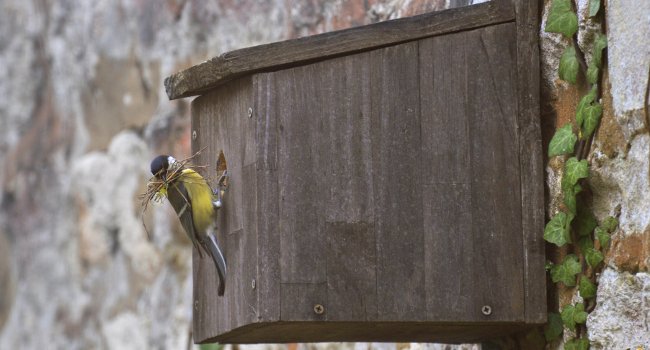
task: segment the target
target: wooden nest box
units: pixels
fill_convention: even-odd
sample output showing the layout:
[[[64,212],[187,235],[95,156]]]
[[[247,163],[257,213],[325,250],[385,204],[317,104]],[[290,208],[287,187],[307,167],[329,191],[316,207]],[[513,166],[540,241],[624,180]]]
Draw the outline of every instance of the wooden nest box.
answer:
[[[194,337],[197,342],[248,343],[285,342],[358,341],[473,342],[525,329],[546,322],[546,309],[543,230],[543,177],[539,106],[539,75],[536,1],[493,0],[486,3],[229,52],[175,74],[164,81],[170,99],[199,95],[192,103],[192,151],[203,150],[195,164],[210,165],[203,174],[214,180],[216,161],[222,151],[231,177],[220,215],[218,236],[229,264],[225,296],[217,297],[215,269],[210,259],[194,257]]]

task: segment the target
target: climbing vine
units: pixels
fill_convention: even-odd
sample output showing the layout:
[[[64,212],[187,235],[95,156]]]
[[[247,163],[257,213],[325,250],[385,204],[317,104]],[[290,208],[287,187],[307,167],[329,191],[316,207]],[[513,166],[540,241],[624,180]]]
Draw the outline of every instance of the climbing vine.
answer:
[[[563,176],[561,182],[562,204],[558,213],[554,215],[546,225],[544,232],[544,240],[560,247],[566,247],[567,253],[560,262],[547,264],[547,269],[553,282],[578,290],[582,301],[563,306],[560,313],[550,313],[545,331],[547,342],[558,338],[567,330],[571,332],[564,346],[567,350],[586,350],[590,347],[585,324],[589,313],[595,308],[596,302],[597,281],[596,276],[602,269],[604,253],[610,242],[610,236],[619,224],[615,217],[609,217],[598,223],[590,207],[588,182],[589,172],[589,164],[587,158],[594,134],[604,111],[600,102],[603,61],[603,53],[607,45],[606,35],[601,32],[594,35],[589,62],[586,62],[585,55],[578,43],[578,18],[576,14],[576,5],[570,0],[553,0],[545,28],[546,32],[561,34],[569,42],[560,59],[558,72],[561,79],[586,91],[578,103],[574,120],[558,128],[550,142],[548,150],[548,157],[565,157]],[[588,16],[597,21],[604,22],[601,0],[589,0]]]

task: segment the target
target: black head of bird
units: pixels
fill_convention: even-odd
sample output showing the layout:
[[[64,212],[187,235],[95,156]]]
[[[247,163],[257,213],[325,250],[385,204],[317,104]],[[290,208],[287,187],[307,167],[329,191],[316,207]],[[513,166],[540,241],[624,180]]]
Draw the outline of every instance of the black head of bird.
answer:
[[[167,155],[159,155],[152,160],[150,167],[151,172],[155,177],[164,181],[166,178],[169,170],[170,170],[178,163],[174,157]]]

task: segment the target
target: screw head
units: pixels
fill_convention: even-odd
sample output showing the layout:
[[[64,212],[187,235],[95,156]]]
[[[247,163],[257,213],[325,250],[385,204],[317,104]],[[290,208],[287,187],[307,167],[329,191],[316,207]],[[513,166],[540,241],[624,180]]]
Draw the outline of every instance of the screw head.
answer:
[[[323,305],[319,304],[315,304],[313,308],[314,312],[318,315],[320,315],[324,313],[325,311],[325,309]]]
[[[192,133],[192,139],[195,140],[197,139],[197,133],[195,129]]]
[[[251,284],[252,289],[255,289],[256,287],[256,280],[254,279],[252,279]]]
[[[491,315],[492,311],[492,310],[491,306],[488,305],[484,305],[481,309],[482,314],[483,314],[487,316]]]
[[[252,118],[253,112],[253,111],[252,107],[249,107],[248,110],[248,117],[251,118]]]
[[[199,303],[198,300],[195,300],[194,303],[194,309],[198,311],[199,307]]]

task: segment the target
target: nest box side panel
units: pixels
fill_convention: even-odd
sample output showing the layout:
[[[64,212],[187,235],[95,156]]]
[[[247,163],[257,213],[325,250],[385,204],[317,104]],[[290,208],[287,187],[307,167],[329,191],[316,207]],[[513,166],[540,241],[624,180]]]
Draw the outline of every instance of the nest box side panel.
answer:
[[[519,145],[522,174],[521,181],[522,191],[522,227],[524,238],[524,261],[526,288],[526,322],[533,324],[545,324],[547,319],[546,270],[545,242],[542,234],[545,222],[544,187],[544,166],[540,119],[540,75],[538,34],[539,22],[539,1],[513,1],[516,11],[517,53],[517,72],[518,86],[517,90],[520,140]]]
[[[426,272],[427,286],[427,309],[433,319],[444,321],[522,321],[524,314],[524,295],[520,181],[517,117],[514,24],[502,24],[475,30],[422,40],[420,46],[421,84],[424,186]]]
[[[217,236],[227,262],[225,296],[219,297],[216,291],[217,282],[216,272],[212,261],[205,253],[202,260],[195,251],[193,262],[194,277],[193,334],[196,342],[204,342],[233,329],[256,321],[257,290],[253,288],[252,282],[257,276],[257,222],[256,207],[257,199],[256,186],[257,180],[255,146],[255,120],[248,115],[253,101],[252,82],[250,78],[244,78],[229,83],[192,101],[192,152],[200,152],[194,163],[207,166],[203,171],[213,185],[217,178],[216,165],[220,152],[224,154],[229,175],[227,191],[223,200],[223,207],[219,210],[217,224]]]

